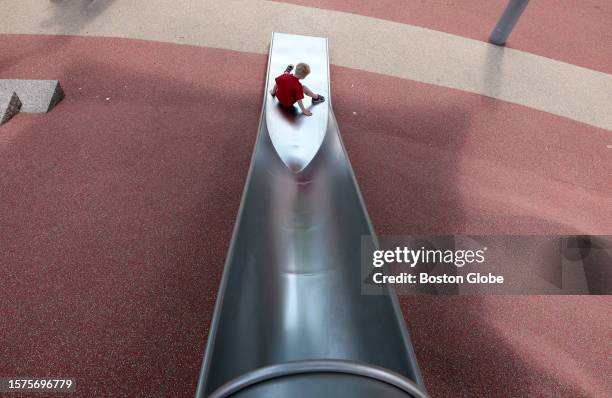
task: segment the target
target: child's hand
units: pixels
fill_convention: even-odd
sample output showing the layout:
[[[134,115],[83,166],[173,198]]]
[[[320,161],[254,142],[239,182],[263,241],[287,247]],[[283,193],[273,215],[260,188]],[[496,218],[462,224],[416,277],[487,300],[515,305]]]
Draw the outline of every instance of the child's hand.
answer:
[[[307,116],[311,116],[312,114],[304,105],[302,100],[298,100],[297,102],[299,107],[304,115]]]

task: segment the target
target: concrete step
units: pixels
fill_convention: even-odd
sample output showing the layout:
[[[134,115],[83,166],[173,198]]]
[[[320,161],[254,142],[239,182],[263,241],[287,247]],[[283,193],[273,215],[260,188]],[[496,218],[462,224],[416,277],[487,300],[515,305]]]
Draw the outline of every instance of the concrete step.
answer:
[[[64,98],[64,92],[58,80],[35,80],[13,79],[0,79],[0,114],[2,117],[0,124],[7,121],[19,111],[29,113],[42,113],[49,112],[58,103]],[[15,111],[16,103],[12,96],[15,95],[20,104],[20,110]]]

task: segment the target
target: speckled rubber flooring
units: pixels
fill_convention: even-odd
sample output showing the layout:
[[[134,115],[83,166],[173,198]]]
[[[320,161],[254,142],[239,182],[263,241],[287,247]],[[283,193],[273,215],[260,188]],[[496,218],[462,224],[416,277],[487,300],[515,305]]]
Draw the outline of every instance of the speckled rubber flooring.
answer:
[[[67,97],[48,115],[20,114],[0,129],[0,266],[0,359],[0,376],[75,376],[78,386],[76,396],[191,396],[195,389],[215,297],[256,134],[267,57],[222,50],[118,39],[0,35],[0,78],[60,78]],[[559,117],[467,93],[332,66],[332,84],[336,116],[369,211],[378,234],[405,233],[610,233],[610,155],[597,145],[608,132]],[[401,303],[431,396],[482,397],[535,396],[605,397],[612,395],[610,355],[612,301],[607,297],[408,297]]]

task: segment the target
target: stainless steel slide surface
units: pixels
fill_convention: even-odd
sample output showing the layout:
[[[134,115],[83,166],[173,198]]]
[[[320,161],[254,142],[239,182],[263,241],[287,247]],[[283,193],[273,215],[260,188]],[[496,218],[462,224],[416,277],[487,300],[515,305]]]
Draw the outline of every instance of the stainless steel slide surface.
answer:
[[[426,396],[416,360],[394,292],[384,295],[361,295],[360,248],[362,235],[374,235],[331,109],[329,81],[329,62],[326,39],[274,33],[271,47],[264,104],[252,160],[217,300],[196,396],[233,397],[319,397]],[[309,118],[297,112],[283,124],[276,120],[284,115],[268,92],[288,62],[295,64],[301,61],[311,64],[312,74],[303,82],[314,90],[327,94],[328,101],[312,107],[313,116]]]

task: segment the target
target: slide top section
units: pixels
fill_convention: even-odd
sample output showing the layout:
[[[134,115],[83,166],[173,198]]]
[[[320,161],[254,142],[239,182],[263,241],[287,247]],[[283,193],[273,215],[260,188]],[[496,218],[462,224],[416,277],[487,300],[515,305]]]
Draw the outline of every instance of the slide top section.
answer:
[[[279,156],[288,168],[294,172],[300,172],[309,164],[318,151],[324,139],[327,128],[330,108],[329,102],[330,96],[328,45],[326,38],[279,33],[273,33],[270,49],[265,103],[266,123],[271,140]],[[296,104],[289,108],[282,106],[275,97],[269,94],[275,85],[275,79],[282,74],[290,64],[295,66],[300,62],[308,64],[310,68],[310,74],[299,82],[314,93],[322,95],[326,98],[325,102],[313,106],[310,96],[304,95],[303,106],[312,112],[312,116],[305,116]]]

